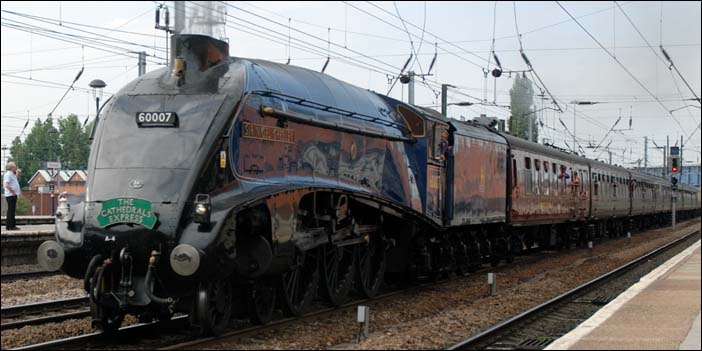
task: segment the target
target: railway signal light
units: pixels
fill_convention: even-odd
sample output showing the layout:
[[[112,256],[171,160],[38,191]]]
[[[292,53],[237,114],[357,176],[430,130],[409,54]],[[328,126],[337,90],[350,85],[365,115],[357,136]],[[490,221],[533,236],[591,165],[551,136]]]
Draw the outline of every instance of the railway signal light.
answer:
[[[679,169],[678,164],[678,158],[676,157],[672,157],[671,160],[671,172],[673,173],[677,173]]]

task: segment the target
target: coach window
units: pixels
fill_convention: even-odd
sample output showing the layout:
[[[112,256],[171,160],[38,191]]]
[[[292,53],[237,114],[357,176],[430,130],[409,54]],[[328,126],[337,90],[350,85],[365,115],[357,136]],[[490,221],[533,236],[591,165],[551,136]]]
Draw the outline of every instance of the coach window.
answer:
[[[552,162],[551,164],[552,172],[552,179],[553,179],[551,183],[552,189],[552,193],[554,196],[558,196],[558,180],[556,174],[557,176],[557,167],[556,163]]]
[[[524,163],[525,169],[524,173],[525,192],[528,193],[532,193],[532,179],[531,164],[531,160],[529,157],[525,157],[524,159],[525,165]]]
[[[600,175],[596,173],[593,173],[592,176],[592,182],[595,183],[593,187],[594,195],[594,196],[598,196],[599,195],[599,191],[600,184],[597,180],[597,177]]]
[[[549,195],[550,193],[550,183],[549,166],[549,162],[545,161],[543,162],[544,178],[544,184],[543,191],[544,195]]]
[[[513,188],[517,187],[518,183],[517,173],[518,174],[517,168],[516,159],[513,158],[512,160],[513,162],[512,166],[513,178],[513,185],[512,183]]]
[[[536,180],[535,193],[537,194],[541,194],[542,178],[541,171],[540,173],[541,168],[541,164],[540,160],[536,159],[535,158],[534,163],[536,176]]]
[[[617,177],[612,176],[612,197],[616,198],[618,194]]]

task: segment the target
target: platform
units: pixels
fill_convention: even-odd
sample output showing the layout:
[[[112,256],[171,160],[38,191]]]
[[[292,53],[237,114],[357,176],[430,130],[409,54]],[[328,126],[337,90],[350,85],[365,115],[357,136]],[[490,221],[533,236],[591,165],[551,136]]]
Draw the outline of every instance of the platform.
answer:
[[[45,241],[55,239],[55,225],[51,224],[44,224],[42,225],[17,225],[22,229],[9,231],[3,226],[1,231],[0,240],[0,244],[1,252],[0,257],[3,267],[13,265],[36,264],[36,253],[39,246]]]
[[[24,225],[37,224],[53,224],[56,218],[52,216],[16,216],[15,221],[18,226]],[[6,224],[6,216],[0,217],[0,222],[4,228]]]
[[[21,230],[7,230],[3,225],[0,229],[1,236],[39,236],[49,234],[53,234],[55,231],[55,224],[25,225],[17,225]]]
[[[590,349],[610,350],[634,349],[700,350],[701,258],[699,240],[695,244],[669,260],[651,272],[572,331],[550,344],[545,350]]]

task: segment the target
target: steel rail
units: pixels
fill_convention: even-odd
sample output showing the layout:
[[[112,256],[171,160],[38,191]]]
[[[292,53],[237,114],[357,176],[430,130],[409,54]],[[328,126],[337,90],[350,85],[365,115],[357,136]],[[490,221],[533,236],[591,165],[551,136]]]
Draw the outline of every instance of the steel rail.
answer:
[[[166,350],[189,349],[195,347],[205,347],[209,344],[236,338],[281,326],[293,322],[307,319],[354,307],[363,302],[378,302],[393,296],[447,283],[463,277],[456,278],[423,284],[382,294],[372,299],[364,299],[353,301],[337,307],[323,308],[309,313],[301,317],[289,317],[277,320],[265,325],[255,326],[231,331],[219,336],[199,339],[168,346],[160,349]],[[83,349],[95,343],[109,343],[115,340],[127,340],[144,335],[151,335],[157,331],[162,332],[163,327],[169,327],[183,328],[187,323],[188,315],[180,315],[165,323],[161,322],[142,323],[121,328],[113,332],[97,332],[20,347],[15,350],[26,350],[75,347]],[[638,261],[644,260],[658,252],[678,243],[697,233],[699,228],[690,233],[631,262],[619,268],[621,271],[625,267],[632,266]],[[523,319],[528,314],[540,307],[540,305],[509,320]],[[497,325],[466,341],[479,337],[484,338],[487,333],[493,333]],[[575,290],[584,288],[584,284],[550,301],[564,298],[568,294],[573,294]],[[496,268],[484,268],[470,274],[472,276]],[[513,263],[496,269],[514,267]],[[604,278],[603,276],[585,284],[592,283],[596,280]],[[609,276],[616,273],[613,271],[606,274]],[[510,321],[506,321],[500,324],[505,324]]]
[[[0,330],[18,329],[30,325],[37,325],[57,322],[61,322],[72,319],[80,319],[85,318],[91,316],[90,309],[86,310],[83,310],[47,316],[4,323],[0,326]]]
[[[12,349],[13,350],[24,350],[63,349],[83,349],[94,348],[95,343],[110,343],[116,340],[128,340],[145,335],[151,335],[160,328],[166,325],[170,327],[184,327],[188,319],[188,315],[183,315],[175,317],[169,321],[164,323],[158,322],[143,323],[122,327],[113,332],[107,332],[99,331],[81,335],[24,346]]]
[[[482,274],[487,272],[510,268],[513,264],[509,264],[498,267],[487,267],[483,268],[464,276],[458,276],[443,280],[423,283],[418,285],[391,291],[368,299],[360,299],[348,302],[339,306],[333,307],[328,307],[312,311],[300,317],[287,317],[273,321],[265,325],[258,325],[228,332],[219,336],[203,338],[161,348],[159,350],[173,350],[199,348],[210,348],[212,344],[221,342],[230,339],[239,338],[251,334],[257,333],[263,330],[270,329],[299,321],[306,320],[316,317],[356,307],[360,304],[371,302],[376,303],[398,295],[415,292],[426,288],[444,285],[466,277],[470,277]],[[523,260],[527,262],[543,260],[543,256],[535,252],[534,256],[524,256],[516,259]]]
[[[0,312],[3,318],[11,318],[27,314],[34,314],[47,311],[71,308],[82,307],[87,305],[89,301],[89,297],[85,296],[83,297],[79,297],[32,303],[7,307],[1,307]]]
[[[29,272],[24,272],[4,273],[0,275],[1,282],[6,283],[13,282],[19,280],[24,280],[40,278],[56,275],[63,274],[59,271],[54,272],[42,271],[31,271]]]

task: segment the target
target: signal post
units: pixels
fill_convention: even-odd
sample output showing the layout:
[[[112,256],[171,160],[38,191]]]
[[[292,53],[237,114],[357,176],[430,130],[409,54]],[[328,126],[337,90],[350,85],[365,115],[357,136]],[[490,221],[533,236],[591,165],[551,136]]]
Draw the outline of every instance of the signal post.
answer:
[[[675,146],[670,147],[668,165],[669,163],[671,174],[671,198],[672,206],[671,210],[672,218],[672,229],[675,229],[676,225],[676,202],[677,198],[676,194],[678,179],[675,177],[679,170],[680,160],[680,148]]]

